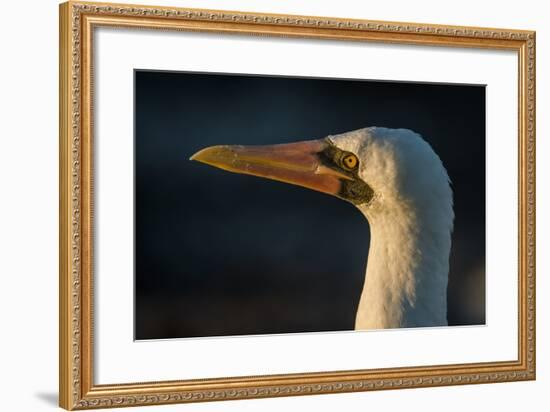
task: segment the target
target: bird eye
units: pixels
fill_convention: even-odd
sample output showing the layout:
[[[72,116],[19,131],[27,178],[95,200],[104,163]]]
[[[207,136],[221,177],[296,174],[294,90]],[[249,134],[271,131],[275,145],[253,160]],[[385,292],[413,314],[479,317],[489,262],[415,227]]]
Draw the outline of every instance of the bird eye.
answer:
[[[358,160],[356,156],[352,154],[346,154],[342,159],[342,164],[345,169],[352,170],[356,168],[358,164]]]

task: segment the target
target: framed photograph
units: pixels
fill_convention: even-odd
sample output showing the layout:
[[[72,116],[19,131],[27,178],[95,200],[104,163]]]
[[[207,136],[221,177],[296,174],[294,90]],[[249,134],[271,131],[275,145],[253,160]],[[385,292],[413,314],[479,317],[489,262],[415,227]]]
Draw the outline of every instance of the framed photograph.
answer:
[[[535,32],[529,31],[81,2],[60,5],[60,406],[68,410],[529,380],[535,379]]]

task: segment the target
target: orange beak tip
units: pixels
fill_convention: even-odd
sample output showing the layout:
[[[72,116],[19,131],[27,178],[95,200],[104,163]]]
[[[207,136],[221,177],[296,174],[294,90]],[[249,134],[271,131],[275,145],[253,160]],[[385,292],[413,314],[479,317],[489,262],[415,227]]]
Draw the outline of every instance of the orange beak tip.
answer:
[[[200,157],[201,153],[202,152],[206,149],[203,149],[196,152],[188,158],[190,159],[188,160],[195,161],[200,161]]]

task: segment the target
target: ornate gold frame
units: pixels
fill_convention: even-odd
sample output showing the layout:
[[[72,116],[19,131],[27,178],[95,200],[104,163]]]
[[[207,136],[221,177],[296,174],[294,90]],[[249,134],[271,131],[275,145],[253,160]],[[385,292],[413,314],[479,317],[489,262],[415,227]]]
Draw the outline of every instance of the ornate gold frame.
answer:
[[[71,1],[60,5],[60,391],[59,402],[62,407],[70,410],[108,407],[268,397],[497,382],[535,379],[535,32],[527,31],[312,17],[97,3]],[[107,385],[96,385],[93,381],[93,359],[92,294],[93,290],[92,241],[93,200],[92,195],[93,170],[92,59],[93,31],[98,26],[140,27],[167,30],[195,31],[357,41],[386,42],[419,45],[513,50],[517,53],[519,64],[518,82],[519,116],[518,144],[519,148],[519,308],[518,357],[517,361],[314,373]]]

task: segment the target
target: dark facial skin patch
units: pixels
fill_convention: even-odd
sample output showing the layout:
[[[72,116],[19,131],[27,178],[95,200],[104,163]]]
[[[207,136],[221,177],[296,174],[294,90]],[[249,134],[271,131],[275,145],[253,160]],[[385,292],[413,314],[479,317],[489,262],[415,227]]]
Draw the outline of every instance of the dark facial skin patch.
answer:
[[[337,147],[327,137],[326,142],[328,143],[325,149],[318,154],[321,163],[325,166],[333,169],[350,177],[351,180],[345,179],[341,179],[341,188],[338,194],[339,197],[356,205],[368,203],[372,200],[374,193],[373,189],[358,176],[359,166],[359,161],[356,156],[352,153],[341,150]]]

